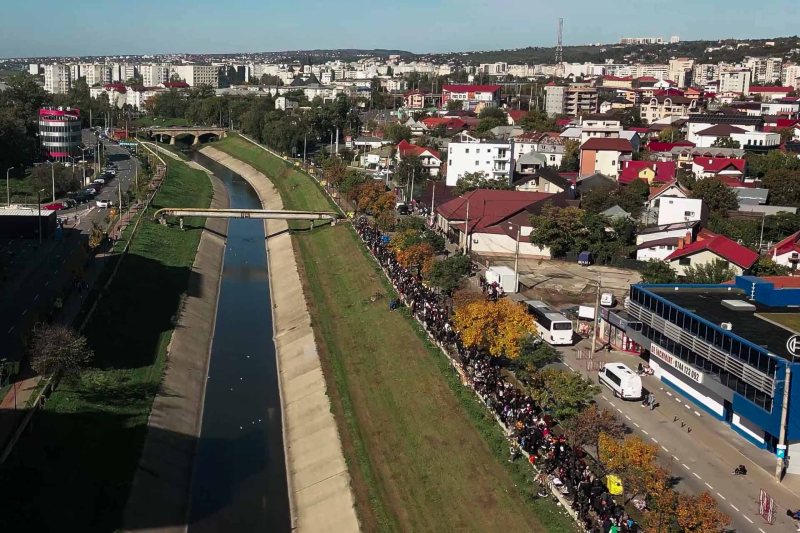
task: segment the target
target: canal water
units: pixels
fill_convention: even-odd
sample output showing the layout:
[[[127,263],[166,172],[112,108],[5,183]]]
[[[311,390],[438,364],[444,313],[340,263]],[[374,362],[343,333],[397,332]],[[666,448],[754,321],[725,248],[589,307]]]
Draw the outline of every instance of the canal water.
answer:
[[[282,532],[291,530],[277,368],[274,344],[264,227],[261,220],[231,219],[229,226],[205,399],[201,433],[195,462],[190,503],[190,532],[221,531],[259,531]],[[230,198],[230,208],[261,208],[260,202],[255,192],[243,178],[196,151],[191,157],[225,182]]]

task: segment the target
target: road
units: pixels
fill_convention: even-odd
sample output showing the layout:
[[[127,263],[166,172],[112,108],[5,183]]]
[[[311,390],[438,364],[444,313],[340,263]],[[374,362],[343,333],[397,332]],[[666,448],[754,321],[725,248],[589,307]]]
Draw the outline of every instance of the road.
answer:
[[[717,501],[721,509],[732,518],[731,528],[738,532],[761,533],[772,531],[794,531],[793,523],[785,514],[786,509],[800,507],[800,497],[774,480],[768,467],[774,468],[774,462],[767,453],[757,449],[746,443],[725,424],[713,418],[657,379],[651,376],[643,378],[644,387],[655,394],[659,405],[653,412],[642,406],[640,402],[626,402],[614,397],[609,388],[603,387],[597,400],[599,406],[614,411],[634,433],[660,448],[660,462],[679,480],[676,489],[690,493],[709,492]],[[578,359],[578,351],[576,347],[559,348],[565,365],[597,383],[597,371],[587,369],[587,359]],[[768,525],[756,512],[760,489],[766,490],[776,501],[778,508],[774,525]],[[596,354],[597,359],[609,362],[621,361],[634,369],[640,359],[636,356],[619,352]],[[745,464],[748,469],[748,476],[733,476],[732,472],[738,464]],[[588,348],[590,341],[585,340],[580,343],[581,348]]]
[[[83,245],[95,222],[105,227],[106,210],[97,208],[94,202],[59,212],[61,217],[77,217],[77,221],[73,220],[66,224],[60,240],[51,240],[44,243],[39,256],[31,260],[31,266],[20,277],[5,284],[0,292],[0,357],[12,361],[20,361],[22,354],[22,338],[36,322],[49,313],[55,300],[74,289],[76,277],[81,271],[86,258]],[[115,144],[105,143],[107,157],[118,165],[117,177],[104,187],[97,198],[117,201],[120,186],[123,193],[130,187],[138,161],[130,157],[127,151]],[[84,130],[84,143],[90,147],[96,142],[94,135]]]

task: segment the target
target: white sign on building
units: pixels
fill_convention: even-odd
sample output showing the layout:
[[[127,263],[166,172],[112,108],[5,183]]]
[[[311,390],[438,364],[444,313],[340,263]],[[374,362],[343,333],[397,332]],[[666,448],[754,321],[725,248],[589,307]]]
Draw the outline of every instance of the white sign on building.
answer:
[[[668,365],[672,367],[699,384],[703,383],[704,374],[685,363],[662,348],[655,343],[651,343],[650,349],[650,353]]]

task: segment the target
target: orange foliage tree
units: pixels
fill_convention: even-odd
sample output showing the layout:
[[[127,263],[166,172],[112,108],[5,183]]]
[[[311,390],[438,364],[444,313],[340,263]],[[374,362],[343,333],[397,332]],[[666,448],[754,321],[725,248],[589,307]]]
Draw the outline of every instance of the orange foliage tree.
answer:
[[[390,230],[394,228],[395,220],[396,197],[394,192],[388,191],[380,195],[370,206],[375,216],[378,226],[385,231]]]
[[[681,494],[678,495],[675,515],[679,526],[687,533],[717,533],[731,523],[731,518],[720,510],[715,499],[705,490],[697,496]]]
[[[494,302],[486,301],[471,302],[455,308],[454,321],[456,328],[460,331],[462,340],[466,346],[478,346],[486,348],[492,356],[504,356],[511,358],[518,358],[521,339],[535,329],[532,317],[526,311],[523,305],[506,299],[502,299]]]
[[[606,434],[599,434],[599,459],[608,471],[617,475],[622,480],[624,493],[627,497],[625,503],[637,496],[656,495],[661,493],[667,485],[668,472],[656,463],[658,446],[647,443],[637,436],[628,436],[624,440],[620,440]]]
[[[406,247],[400,250],[396,251],[396,257],[398,262],[404,267],[408,269],[416,269],[418,274],[428,271],[433,261],[434,251],[430,244],[426,243],[417,243]]]
[[[355,188],[353,201],[356,205],[356,211],[370,209],[386,190],[382,182],[371,181],[361,184]]]

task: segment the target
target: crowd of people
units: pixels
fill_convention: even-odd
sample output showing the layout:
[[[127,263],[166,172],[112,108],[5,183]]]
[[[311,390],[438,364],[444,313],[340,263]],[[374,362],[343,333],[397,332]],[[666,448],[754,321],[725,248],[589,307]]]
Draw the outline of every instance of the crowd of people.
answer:
[[[398,293],[400,301],[389,302],[392,309],[404,304],[453,359],[468,383],[505,428],[508,436],[510,452],[509,461],[515,461],[524,455],[538,473],[538,497],[550,497],[549,488],[557,492],[568,501],[587,532],[639,532],[639,527],[615,501],[603,481],[590,467],[591,459],[582,449],[570,447],[564,436],[555,431],[555,421],[537,405],[536,401],[505,379],[496,360],[477,347],[467,347],[463,345],[451,322],[451,310],[443,297],[423,284],[420,275],[413,273],[398,263],[390,246],[388,236],[369,224],[368,218],[362,217],[353,223],[356,231],[384,270]],[[491,297],[491,291],[484,290],[485,297]]]

